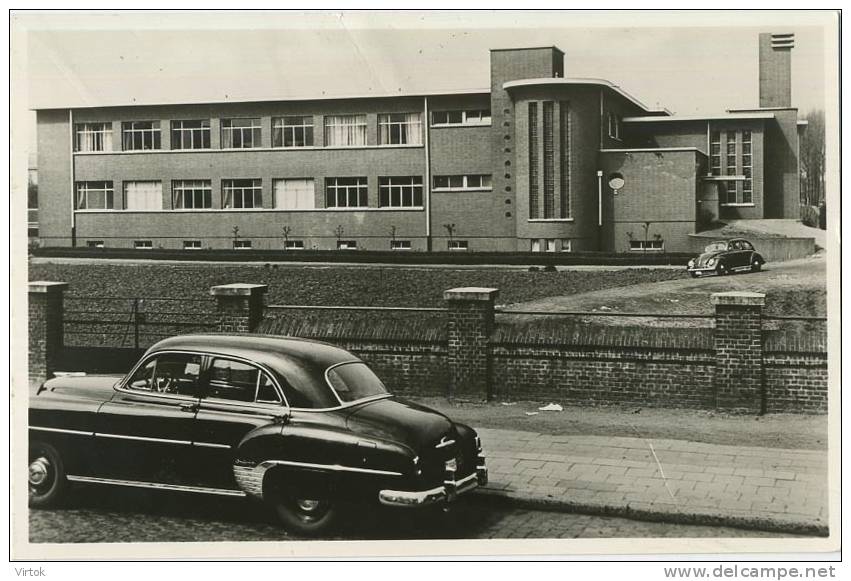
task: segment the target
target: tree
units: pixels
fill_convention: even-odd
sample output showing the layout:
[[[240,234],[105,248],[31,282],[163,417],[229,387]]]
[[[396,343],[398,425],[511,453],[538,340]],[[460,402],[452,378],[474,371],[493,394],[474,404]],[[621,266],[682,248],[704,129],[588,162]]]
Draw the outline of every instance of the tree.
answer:
[[[825,168],[825,135],[824,110],[811,110],[805,117],[808,123],[800,141],[800,167],[801,201],[803,205],[813,206],[818,205],[825,200],[825,184],[824,180]]]

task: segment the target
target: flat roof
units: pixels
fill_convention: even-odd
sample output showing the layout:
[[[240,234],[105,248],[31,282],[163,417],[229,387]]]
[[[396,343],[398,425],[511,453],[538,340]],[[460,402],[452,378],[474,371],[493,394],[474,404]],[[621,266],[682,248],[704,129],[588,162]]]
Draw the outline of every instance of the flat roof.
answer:
[[[775,117],[773,113],[767,112],[755,112],[751,113],[731,114],[733,113],[703,116],[649,116],[627,117],[623,118],[624,122],[638,123],[649,122],[695,122],[700,121],[723,120],[760,119],[772,119]]]
[[[610,81],[605,79],[593,78],[571,78],[548,77],[542,78],[525,79],[505,82],[502,87],[507,90],[514,88],[549,85],[580,85],[584,84],[601,86],[612,90],[645,111],[650,112],[654,111],[664,115],[670,115],[670,112],[664,109],[650,109],[637,99]]]
[[[520,50],[542,50],[551,49],[556,51],[564,55],[564,51],[560,49],[554,45],[549,46],[541,46],[525,47],[503,48],[490,49],[490,52],[515,51]]]
[[[465,89],[434,92],[418,92],[382,94],[350,95],[325,95],[273,97],[263,98],[237,99],[222,101],[206,101],[140,102],[92,105],[66,106],[34,107],[30,109],[35,111],[44,110],[91,109],[129,107],[141,107],[213,105],[266,103],[272,102],[313,101],[340,100],[378,99],[447,96],[490,94],[490,88],[484,89]]]
[[[617,148],[599,149],[600,153],[638,153],[677,152],[694,152],[706,155],[703,151],[696,147],[664,147],[660,148]]]

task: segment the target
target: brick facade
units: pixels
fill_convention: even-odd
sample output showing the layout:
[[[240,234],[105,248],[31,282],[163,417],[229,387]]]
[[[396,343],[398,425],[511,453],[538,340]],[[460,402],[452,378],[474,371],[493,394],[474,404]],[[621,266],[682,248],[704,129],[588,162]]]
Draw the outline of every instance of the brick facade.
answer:
[[[264,312],[264,296],[268,288],[268,285],[260,285],[236,283],[212,287],[210,293],[217,299],[218,331],[224,333],[249,333],[254,331],[262,320]]]
[[[499,293],[497,289],[469,287],[446,290],[444,296],[448,310],[447,335],[448,342],[449,390],[450,397],[491,399],[492,369],[489,342],[494,323],[494,302]]]
[[[716,359],[715,384],[716,388],[716,404],[719,408],[757,412],[764,411],[763,393],[763,379],[762,308],[765,303],[765,295],[761,293],[743,292],[736,292],[713,293],[712,301],[716,308],[715,327],[714,331]]]
[[[50,378],[57,369],[59,354],[63,347],[64,319],[64,293],[69,284],[62,282],[35,281],[29,283],[28,302],[29,359],[28,364],[30,385],[38,384]]]

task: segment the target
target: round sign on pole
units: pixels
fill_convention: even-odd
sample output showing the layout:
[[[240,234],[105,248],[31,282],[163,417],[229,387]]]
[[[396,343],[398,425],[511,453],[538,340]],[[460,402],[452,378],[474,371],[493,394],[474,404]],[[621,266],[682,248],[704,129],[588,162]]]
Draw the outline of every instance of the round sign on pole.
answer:
[[[608,185],[613,191],[616,196],[618,192],[625,185],[625,181],[623,175],[619,173],[614,173],[609,176]]]

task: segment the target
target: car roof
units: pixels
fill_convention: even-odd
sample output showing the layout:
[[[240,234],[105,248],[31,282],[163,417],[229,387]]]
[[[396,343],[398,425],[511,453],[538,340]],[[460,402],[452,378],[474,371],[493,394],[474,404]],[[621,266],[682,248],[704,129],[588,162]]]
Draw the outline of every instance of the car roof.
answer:
[[[175,350],[198,351],[223,355],[231,355],[264,364],[279,372],[294,360],[301,365],[324,369],[339,363],[361,361],[355,356],[341,348],[322,342],[299,338],[256,334],[225,334],[208,333],[175,336],[158,342],[149,349],[148,353],[159,351]]]

